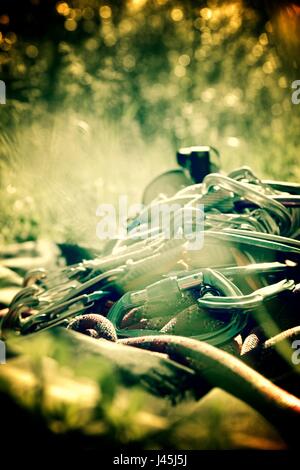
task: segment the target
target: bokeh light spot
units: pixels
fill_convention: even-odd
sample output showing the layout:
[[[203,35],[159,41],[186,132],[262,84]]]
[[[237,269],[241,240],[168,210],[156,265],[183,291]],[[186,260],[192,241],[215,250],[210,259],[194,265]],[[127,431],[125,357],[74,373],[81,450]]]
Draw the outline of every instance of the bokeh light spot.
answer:
[[[264,63],[262,69],[263,67],[263,72],[266,74],[271,74],[273,71],[273,66],[271,62],[272,61],[268,61]]]
[[[91,38],[86,41],[85,46],[87,50],[92,51],[96,50],[98,47],[98,42],[95,38]]]
[[[70,12],[70,8],[68,4],[65,2],[60,2],[56,5],[56,9],[59,14],[64,16],[68,16]]]
[[[200,14],[204,19],[209,20],[211,17],[212,19],[213,14],[212,10],[209,8],[203,8],[200,10]]]
[[[286,77],[282,76],[281,76],[278,81],[278,83],[281,89],[282,88],[287,88],[288,86],[288,85]]]
[[[8,32],[5,38],[6,41],[10,44],[15,44],[13,43],[17,42],[17,35],[13,32]]]
[[[178,22],[182,20],[184,15],[182,9],[178,8],[173,8],[171,11],[171,17],[173,21]]]
[[[99,10],[99,14],[101,18],[106,20],[112,17],[112,12],[111,7],[107,5],[102,5]]]
[[[268,37],[266,33],[262,33],[259,37],[259,41],[262,46],[266,46],[267,45],[269,41],[268,42]]]
[[[77,28],[77,23],[74,19],[68,18],[65,22],[65,24],[64,25],[66,30],[71,32],[76,30]]]
[[[217,91],[213,88],[208,88],[201,93],[201,97],[202,101],[207,103],[213,100],[215,96],[216,92]]]
[[[10,20],[8,15],[1,15],[0,18],[0,24],[5,25],[9,24]]]
[[[34,45],[28,45],[26,48],[26,55],[30,58],[35,58],[37,57],[39,53],[38,48]]]
[[[185,67],[181,65],[177,65],[174,69],[174,72],[176,76],[180,78],[185,76],[186,72],[186,71]]]
[[[227,138],[227,145],[231,147],[235,148],[239,147],[240,143],[240,142],[239,138],[231,136]]]
[[[178,62],[179,64],[185,67],[189,65],[190,63],[190,56],[186,54],[184,54],[179,57]]]
[[[94,16],[94,10],[90,7],[85,7],[82,12],[82,17],[87,20],[91,20]]]
[[[133,56],[129,54],[125,56],[123,60],[123,64],[126,69],[130,69],[134,68],[134,67],[136,63],[134,56]]]

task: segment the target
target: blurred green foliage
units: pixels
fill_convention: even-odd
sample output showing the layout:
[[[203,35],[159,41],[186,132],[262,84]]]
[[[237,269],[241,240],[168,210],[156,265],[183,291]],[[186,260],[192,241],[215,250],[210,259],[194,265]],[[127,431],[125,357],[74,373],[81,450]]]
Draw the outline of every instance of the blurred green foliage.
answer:
[[[24,341],[15,340],[15,347],[23,354],[11,359],[0,371],[0,401],[8,413],[9,419],[5,420],[6,441],[32,443],[33,436],[36,448],[47,443],[49,448],[54,449],[61,443],[65,452],[71,448],[79,451],[83,448],[94,450],[117,448],[125,445],[127,450],[132,446],[147,449],[284,449],[285,445],[276,431],[262,416],[245,404],[219,389],[214,389],[197,403],[194,399],[185,399],[173,406],[170,399],[152,395],[142,385],[144,381],[141,367],[141,386],[137,384],[128,386],[128,380],[115,363],[99,353],[92,356],[83,345],[79,355],[71,345],[67,335],[41,334]],[[128,353],[125,349],[122,353],[125,358]],[[4,393],[9,397],[4,403]],[[161,376],[157,370],[157,379]],[[188,393],[186,398],[192,397]]]

